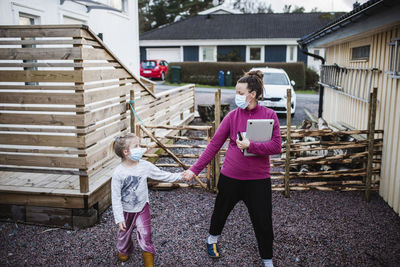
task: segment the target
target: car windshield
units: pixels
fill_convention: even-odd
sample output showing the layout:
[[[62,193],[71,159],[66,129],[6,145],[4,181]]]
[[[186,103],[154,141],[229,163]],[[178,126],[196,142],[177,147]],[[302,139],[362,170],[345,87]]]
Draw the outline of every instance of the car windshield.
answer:
[[[151,69],[155,68],[156,65],[156,61],[144,61],[143,63],[142,61],[141,67],[144,69]]]
[[[263,83],[269,85],[289,85],[289,82],[285,74],[281,73],[271,73],[265,72],[267,73],[264,73]]]

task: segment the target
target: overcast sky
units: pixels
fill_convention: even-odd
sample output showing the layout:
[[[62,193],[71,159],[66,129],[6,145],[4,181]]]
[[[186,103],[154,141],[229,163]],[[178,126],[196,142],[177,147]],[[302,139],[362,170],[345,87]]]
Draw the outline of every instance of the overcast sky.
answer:
[[[270,3],[272,8],[275,13],[281,13],[285,5],[292,5],[292,10],[294,6],[303,6],[306,12],[310,12],[314,7],[317,7],[319,11],[345,11],[347,12],[353,10],[353,4],[356,0],[256,0],[258,1],[267,3],[267,7]],[[367,0],[357,0],[360,4],[367,2]],[[228,0],[225,2],[229,2],[232,0]]]

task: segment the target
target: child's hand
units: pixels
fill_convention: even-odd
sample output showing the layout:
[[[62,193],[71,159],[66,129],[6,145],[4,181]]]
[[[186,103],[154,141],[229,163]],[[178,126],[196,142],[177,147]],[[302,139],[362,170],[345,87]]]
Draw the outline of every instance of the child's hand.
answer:
[[[125,222],[120,222],[119,221],[118,226],[121,231],[126,231],[126,226]]]
[[[193,179],[195,175],[192,171],[188,169],[189,170],[184,171],[183,173],[183,177],[182,179],[187,182],[192,180]]]

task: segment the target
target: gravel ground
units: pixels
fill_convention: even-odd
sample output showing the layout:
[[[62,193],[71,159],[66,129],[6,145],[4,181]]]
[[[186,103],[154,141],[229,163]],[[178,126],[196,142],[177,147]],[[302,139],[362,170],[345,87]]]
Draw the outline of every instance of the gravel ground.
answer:
[[[279,192],[273,191],[273,220],[275,237],[274,248],[274,266],[400,266],[400,218],[383,200],[377,193],[373,192],[370,204],[363,201],[359,192],[325,192],[321,191],[291,192],[291,197],[287,199]],[[221,258],[217,260],[209,259],[205,250],[205,242],[216,194],[200,189],[189,188],[166,191],[150,191],[150,202],[153,231],[153,238],[157,251],[155,262],[157,266],[261,266],[255,237],[245,205],[241,202],[235,207],[228,219],[220,240]],[[98,224],[88,229],[80,230],[69,230],[4,222],[0,222],[0,266],[142,266],[140,247],[135,240],[136,249],[130,259],[125,265],[117,261],[115,248],[117,227],[113,222],[112,211],[110,207],[102,214]],[[176,153],[195,153],[195,150],[182,149]],[[199,131],[191,131],[189,135],[199,136]],[[169,169],[169,171],[181,171],[181,169]],[[170,158],[162,162],[172,162]]]
[[[309,192],[292,192],[289,199],[284,198],[280,192],[273,192],[273,219],[275,236],[274,251],[275,266],[400,266],[400,219],[375,192],[370,203],[362,201],[359,192],[329,192],[311,191]],[[199,189],[176,189],[169,191],[150,191],[153,234],[153,239],[157,249],[156,266],[261,266],[254,234],[246,208],[241,201],[229,216],[220,241],[222,258],[214,261],[206,256],[204,240],[207,232],[215,198],[215,194]],[[90,229],[76,231],[0,222],[0,266],[123,266],[116,259],[115,247],[117,228],[114,224],[110,207],[101,217],[100,222]],[[134,254],[124,266],[141,266],[140,248],[137,244]]]

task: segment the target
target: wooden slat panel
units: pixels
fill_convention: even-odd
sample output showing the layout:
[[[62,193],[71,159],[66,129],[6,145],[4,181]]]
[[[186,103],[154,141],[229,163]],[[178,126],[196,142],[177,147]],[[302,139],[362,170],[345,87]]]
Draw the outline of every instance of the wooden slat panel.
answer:
[[[82,48],[82,58],[85,60],[114,60],[114,59],[108,52],[103,49],[89,48]]]
[[[126,86],[122,86],[109,88],[107,89],[89,92],[85,93],[84,97],[85,99],[85,103],[87,104],[92,103],[111,98],[116,97],[123,95],[128,94],[130,90],[133,90],[135,86],[133,85],[128,85]]]
[[[38,28],[27,28],[25,25],[25,28],[10,28],[12,27],[6,28],[0,28],[0,37],[80,37],[82,36],[82,32],[80,28],[74,28],[66,29],[58,28],[60,29],[53,28],[55,29],[45,28],[40,29]]]
[[[0,85],[0,90],[83,90],[83,85],[54,85],[50,86],[42,85]]]
[[[111,123],[106,127],[102,129],[96,131],[87,135],[85,139],[86,143],[86,147],[88,147],[100,140],[104,139],[104,138],[120,131],[129,127],[129,123],[128,119],[126,119],[115,123]]]
[[[69,148],[67,149],[58,149],[54,148],[52,149],[46,148],[42,148],[35,146],[35,148],[26,148],[28,147],[22,148],[1,148],[0,146],[0,151],[3,152],[25,153],[34,153],[53,154],[59,154],[78,155],[86,155],[86,152],[82,150],[74,150]]]
[[[82,54],[80,48],[0,48],[0,59],[3,60],[65,60],[82,59]]]
[[[108,69],[106,70],[84,70],[83,73],[83,78],[84,82],[89,82],[102,80],[106,80],[124,78],[130,78],[131,76],[130,74],[123,69]]]
[[[82,169],[86,168],[85,159],[84,157],[62,157],[40,156],[23,155],[7,154],[0,154],[0,164],[7,165],[13,165],[22,166],[20,165],[29,166],[55,167],[60,168],[73,168]]]
[[[7,124],[12,124],[35,125],[47,125],[68,126],[85,126],[85,119],[84,115],[69,115],[47,114],[20,114],[0,113],[0,123]]]
[[[57,39],[40,39],[42,40],[34,39],[29,39],[27,40],[0,40],[0,45],[58,45],[56,44],[62,45],[66,45],[71,44],[69,45],[77,44],[88,45],[99,46],[101,45],[97,42],[84,39],[61,39],[63,40]]]
[[[92,124],[117,114],[119,114],[127,111],[125,102],[120,104],[121,105],[115,105],[117,106],[110,107],[93,112],[92,112],[85,114],[85,121],[86,121],[88,125]]]
[[[85,147],[84,136],[70,136],[50,135],[16,134],[8,134],[0,133],[0,144],[13,145],[26,145],[43,146],[66,147],[74,147],[81,148]]]
[[[35,71],[27,70],[25,71],[0,71],[0,82],[82,82],[83,77],[81,71]]]
[[[21,92],[16,93],[12,92],[3,92],[5,93],[0,92],[0,103],[7,103],[30,104],[61,104],[66,105],[64,104],[84,105],[84,93],[41,93],[42,92],[37,93]]]

